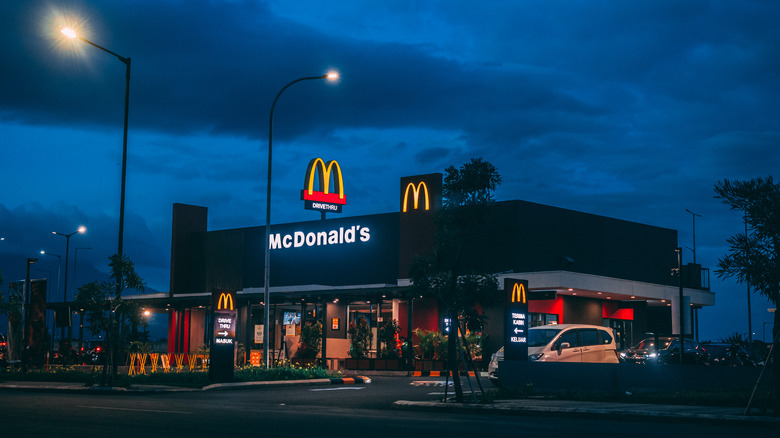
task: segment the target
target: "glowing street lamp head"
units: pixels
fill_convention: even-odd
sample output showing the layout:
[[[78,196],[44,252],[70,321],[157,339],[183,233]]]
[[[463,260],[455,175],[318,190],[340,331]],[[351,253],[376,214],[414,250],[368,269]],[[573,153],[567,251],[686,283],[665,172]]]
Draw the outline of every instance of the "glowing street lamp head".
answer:
[[[61,29],[61,33],[67,37],[73,39],[77,38],[77,35],[74,29],[67,27],[65,27]]]
[[[80,226],[78,229],[78,233],[82,234],[86,233],[87,230],[85,226]]]
[[[339,79],[339,73],[337,72],[330,72],[326,74],[326,78],[330,81],[335,81]]]

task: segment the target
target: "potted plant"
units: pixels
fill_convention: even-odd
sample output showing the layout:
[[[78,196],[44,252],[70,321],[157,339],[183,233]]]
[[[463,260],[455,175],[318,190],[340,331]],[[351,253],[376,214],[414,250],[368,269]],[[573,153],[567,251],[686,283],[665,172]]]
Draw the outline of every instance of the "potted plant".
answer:
[[[368,323],[365,318],[361,317],[351,323],[348,329],[348,335],[350,342],[349,356],[357,362],[356,368],[363,368],[367,369],[369,366],[367,359],[371,343],[373,339],[373,334]]]
[[[391,369],[395,370],[399,369],[401,353],[401,343],[398,335],[400,328],[396,320],[391,320],[380,327],[378,333],[378,340],[381,344],[380,358],[385,361],[383,365],[377,364],[377,369]]]
[[[316,321],[313,323],[308,321],[301,329],[299,343],[296,358],[297,365],[307,367],[312,365],[320,352],[322,339],[322,325],[320,321]]]

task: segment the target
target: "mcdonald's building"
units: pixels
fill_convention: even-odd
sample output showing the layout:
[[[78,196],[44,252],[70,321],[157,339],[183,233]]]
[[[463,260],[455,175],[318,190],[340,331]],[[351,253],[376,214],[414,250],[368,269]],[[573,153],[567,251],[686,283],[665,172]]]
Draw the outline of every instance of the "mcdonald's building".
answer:
[[[266,330],[273,358],[292,358],[296,354],[301,325],[317,320],[323,325],[323,355],[329,367],[342,367],[349,356],[348,325],[364,317],[375,334],[372,354],[376,354],[377,330],[385,323],[396,320],[402,337],[409,337],[415,329],[443,331],[450,325],[437,297],[413,295],[408,273],[411,261],[432,251],[436,229],[435,215],[442,205],[442,173],[400,177],[397,211],[360,216],[330,217],[320,220],[272,225],[269,231],[270,271],[270,304],[264,301],[265,228],[261,226],[221,230],[208,229],[208,207],[179,204],[173,205],[170,292],[141,298],[168,315],[168,352],[194,352],[213,340],[213,292],[230,291],[235,302],[217,304],[235,307],[237,318],[235,340],[248,351],[261,348]],[[614,328],[619,348],[627,348],[649,333],[671,334],[683,331],[697,337],[697,312],[701,307],[714,305],[714,295],[709,289],[708,270],[692,263],[682,267],[682,278],[671,275],[677,266],[678,231],[519,200],[496,202],[463,253],[462,272],[475,270],[494,274],[501,286],[507,280],[525,280],[528,288],[515,292],[513,298],[527,303],[529,326],[564,323],[595,324]],[[313,160],[306,171],[301,196],[307,207],[332,213],[358,198],[344,193],[349,184],[338,163]],[[486,322],[476,330],[484,333],[483,358],[487,358],[502,345],[504,303],[477,305]],[[264,325],[264,310],[268,304],[271,324]],[[683,301],[679,300],[679,284],[683,284]]]

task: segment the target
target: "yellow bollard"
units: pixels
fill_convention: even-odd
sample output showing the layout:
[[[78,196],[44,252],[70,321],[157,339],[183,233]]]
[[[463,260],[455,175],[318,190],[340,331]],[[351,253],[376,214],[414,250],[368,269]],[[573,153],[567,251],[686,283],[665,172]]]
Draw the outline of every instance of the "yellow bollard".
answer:
[[[140,371],[138,372],[141,374],[146,374],[145,369],[145,365],[147,358],[147,357],[146,353],[139,353],[138,362]]]
[[[167,373],[170,369],[170,354],[161,354],[161,358],[163,369],[163,371]]]
[[[128,369],[128,375],[131,376],[135,374],[136,375],[134,363],[135,365],[136,354],[131,352],[130,357],[130,363]]]
[[[189,354],[191,355],[188,355],[188,360],[189,370],[190,372],[194,371],[197,359],[197,355],[193,354]]]
[[[175,360],[177,369],[177,373],[181,371],[184,355],[184,354],[179,353],[181,354],[175,354]]]
[[[151,361],[151,365],[152,369],[151,372],[154,373],[157,371],[157,362],[159,355],[159,353],[150,353],[149,358],[150,356]]]

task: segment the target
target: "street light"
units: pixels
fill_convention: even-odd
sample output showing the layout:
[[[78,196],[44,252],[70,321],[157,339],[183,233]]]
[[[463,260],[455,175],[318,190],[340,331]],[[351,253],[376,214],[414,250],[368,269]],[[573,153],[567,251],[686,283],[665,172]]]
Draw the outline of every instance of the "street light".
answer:
[[[39,251],[42,255],[46,255],[56,257],[58,258],[58,281],[57,294],[55,294],[55,296],[57,295],[61,287],[60,279],[61,277],[61,269],[62,259],[60,255],[55,254],[47,252],[43,250]]]
[[[119,226],[118,237],[118,248],[117,253],[121,258],[123,255],[123,238],[124,220],[125,198],[127,155],[128,112],[129,110],[129,95],[131,64],[131,58],[122,56],[84,38],[77,35],[76,31],[68,27],[60,29],[62,34],[71,39],[78,39],[116,57],[116,58],[126,65],[126,81],[125,94],[124,117],[123,151],[122,158],[121,182],[120,201]],[[117,281],[117,292],[121,292],[121,281]]]
[[[22,358],[23,370],[26,371],[29,359],[29,352],[28,348],[30,340],[28,334],[28,326],[30,323],[30,305],[29,301],[31,293],[30,265],[35,263],[39,260],[35,258],[27,258],[25,283],[23,292],[22,303],[23,330],[22,341]]]
[[[270,271],[270,232],[271,210],[271,192],[272,170],[273,119],[275,107],[277,102],[284,91],[291,86],[299,82],[310,80],[326,79],[332,81],[336,81],[340,76],[335,72],[331,72],[325,75],[299,78],[285,85],[277,94],[272,104],[270,112],[269,125],[267,184],[265,234],[265,255],[264,278],[264,320],[265,328],[263,331],[263,351],[265,367],[269,369],[270,315],[270,293],[269,289]]]
[[[78,234],[84,234],[86,231],[86,227],[80,226],[77,230],[71,233],[67,234],[54,231],[51,233],[53,234],[65,237],[66,239],[65,273],[64,277],[63,298],[63,305],[67,302],[68,271],[69,259],[69,240],[73,235]],[[70,341],[71,336],[70,311],[68,308],[68,341]],[[62,327],[61,334],[61,339],[64,338],[64,327]]]
[[[83,309],[79,309],[79,336],[78,351],[81,353],[83,345],[83,327],[84,313]],[[78,285],[77,271],[78,265],[78,250],[90,250],[94,248],[88,247],[77,247],[75,249],[74,272],[74,284]]]

